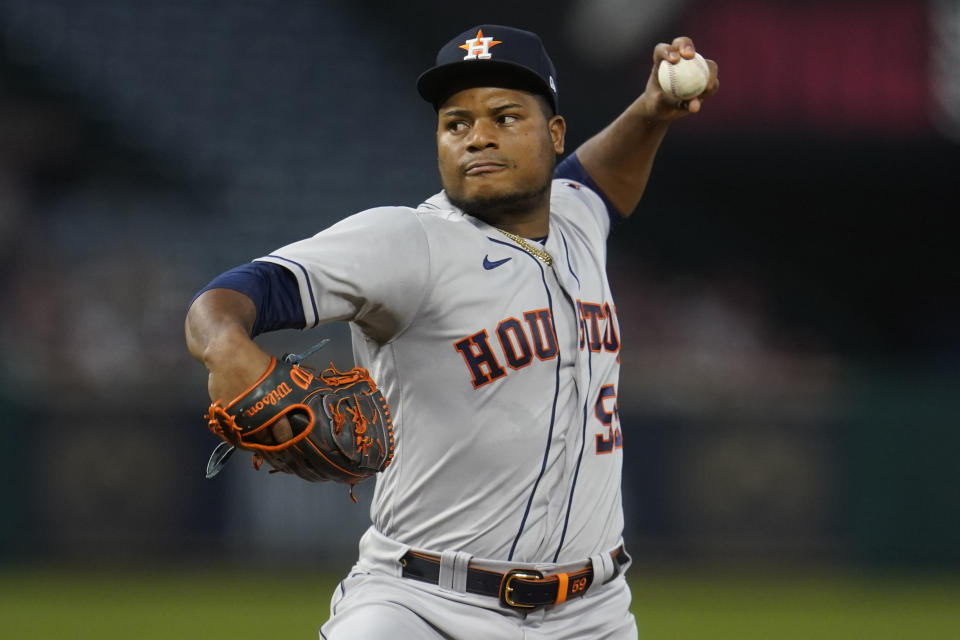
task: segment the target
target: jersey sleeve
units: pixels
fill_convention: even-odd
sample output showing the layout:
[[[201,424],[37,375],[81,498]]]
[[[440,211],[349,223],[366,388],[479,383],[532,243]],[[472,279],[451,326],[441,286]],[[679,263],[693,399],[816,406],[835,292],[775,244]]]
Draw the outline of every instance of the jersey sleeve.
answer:
[[[353,215],[311,237],[283,247],[257,260],[283,266],[295,276],[298,284],[306,329],[332,321],[354,321],[372,338],[384,343],[399,334],[414,318],[428,290],[430,255],[428,240],[417,214],[411,209],[396,207],[380,207]]]
[[[297,281],[293,273],[275,264],[266,262],[251,262],[233,268],[219,275],[196,294],[190,304],[203,293],[209,290],[219,288],[230,289],[244,294],[252,300],[256,309],[256,317],[251,333],[252,337],[271,331],[282,329],[304,329],[304,314]]]
[[[612,226],[611,219],[606,205],[599,195],[582,183],[569,179],[554,179],[551,191],[551,214],[564,218],[591,236],[593,242],[605,243]]]
[[[576,182],[592,191],[602,200],[609,218],[610,226],[616,225],[625,219],[624,214],[617,209],[585,169],[574,151],[557,165],[554,171],[554,179],[569,180]]]

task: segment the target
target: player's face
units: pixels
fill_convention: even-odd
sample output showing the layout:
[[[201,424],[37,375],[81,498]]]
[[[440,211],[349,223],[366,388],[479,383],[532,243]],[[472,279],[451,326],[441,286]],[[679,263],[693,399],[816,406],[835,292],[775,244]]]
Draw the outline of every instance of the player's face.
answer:
[[[538,210],[548,211],[549,189],[557,154],[562,153],[565,125],[562,116],[547,117],[537,97],[525,91],[487,87],[465,89],[452,95],[439,107],[437,132],[438,164],[442,184],[451,202],[463,210],[492,223],[511,215],[518,215]]]

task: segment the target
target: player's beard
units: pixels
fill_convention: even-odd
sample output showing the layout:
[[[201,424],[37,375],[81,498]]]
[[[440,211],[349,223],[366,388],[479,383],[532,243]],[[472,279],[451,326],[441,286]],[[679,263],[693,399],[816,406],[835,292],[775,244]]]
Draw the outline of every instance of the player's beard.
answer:
[[[447,197],[452,204],[464,212],[491,224],[512,218],[537,208],[549,195],[551,184],[551,179],[547,179],[543,184],[527,190],[516,190],[512,192],[478,196],[471,198],[461,198],[448,192]]]
[[[490,195],[476,196],[471,198],[458,196],[446,190],[447,198],[451,203],[462,211],[495,226],[499,223],[516,218],[539,207],[545,200],[549,201],[550,191],[554,171],[557,161],[557,156],[552,154],[550,166],[542,184],[526,189],[519,188],[511,192]]]

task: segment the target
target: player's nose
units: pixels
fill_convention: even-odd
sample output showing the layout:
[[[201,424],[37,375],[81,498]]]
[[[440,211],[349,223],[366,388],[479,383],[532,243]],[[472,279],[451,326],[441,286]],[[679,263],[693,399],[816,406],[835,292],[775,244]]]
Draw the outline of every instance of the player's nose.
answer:
[[[471,128],[466,141],[467,149],[471,151],[477,151],[490,148],[498,148],[495,124],[484,119],[478,119]]]

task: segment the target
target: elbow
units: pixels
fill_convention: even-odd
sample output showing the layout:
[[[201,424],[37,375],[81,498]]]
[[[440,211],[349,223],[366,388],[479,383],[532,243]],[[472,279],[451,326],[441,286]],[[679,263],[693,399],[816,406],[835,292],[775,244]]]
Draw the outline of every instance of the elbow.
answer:
[[[246,296],[237,292],[225,289],[211,289],[205,291],[194,300],[188,309],[184,323],[186,345],[190,355],[210,368],[237,347],[238,343],[251,342],[250,333],[256,315],[256,311],[252,301]]]
[[[198,309],[201,296],[194,299],[187,311],[184,321],[184,333],[187,350],[194,359],[203,362],[207,344],[203,339],[204,333],[201,328],[200,318],[202,314]]]

